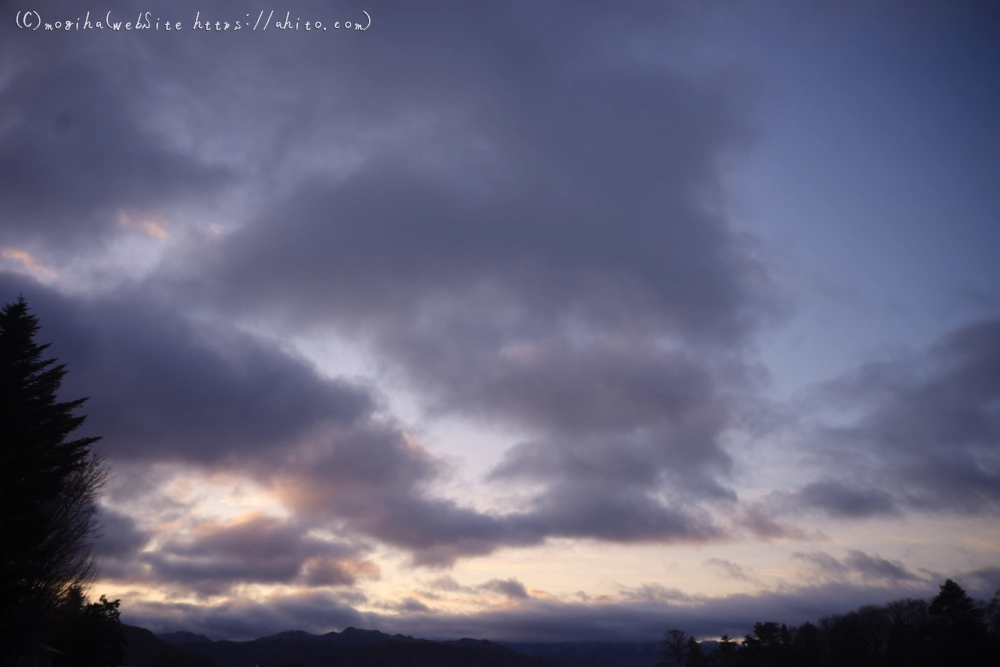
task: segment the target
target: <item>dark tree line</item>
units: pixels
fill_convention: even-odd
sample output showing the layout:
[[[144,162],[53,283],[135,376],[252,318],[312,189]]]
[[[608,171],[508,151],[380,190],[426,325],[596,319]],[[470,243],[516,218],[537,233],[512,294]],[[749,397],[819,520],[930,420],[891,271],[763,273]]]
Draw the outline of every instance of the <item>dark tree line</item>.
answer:
[[[798,667],[802,665],[821,667],[991,667],[1000,663],[1000,589],[989,603],[976,602],[954,581],[947,579],[931,602],[915,599],[903,599],[883,605],[868,605],[846,614],[825,617],[816,624],[808,622],[796,627],[770,622],[755,623],[753,632],[738,643],[725,635],[711,655],[704,653],[696,640],[677,629],[665,634],[662,644],[663,664],[672,667]]]
[[[40,655],[56,656],[56,663],[72,667],[101,667],[120,664],[123,646],[117,601],[89,603],[83,593],[96,575],[90,544],[96,536],[97,496],[107,477],[108,469],[90,448],[98,437],[70,438],[86,418],[74,414],[86,399],[62,402],[56,398],[67,368],[42,356],[49,345],[34,342],[40,326],[22,298],[0,310],[0,659],[5,664],[27,664]]]

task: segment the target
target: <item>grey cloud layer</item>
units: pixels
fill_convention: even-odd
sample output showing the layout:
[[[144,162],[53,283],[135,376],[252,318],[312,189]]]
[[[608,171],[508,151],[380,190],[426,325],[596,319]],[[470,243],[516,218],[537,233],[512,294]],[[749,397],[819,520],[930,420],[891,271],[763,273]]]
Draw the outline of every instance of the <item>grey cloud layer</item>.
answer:
[[[258,583],[304,584],[312,587],[353,585],[360,578],[378,578],[379,570],[375,564],[362,558],[357,548],[311,537],[306,532],[307,527],[272,517],[252,516],[231,524],[208,522],[197,526],[189,537],[170,539],[154,552],[143,555],[139,560],[149,567],[142,583],[156,582],[193,590],[202,595],[215,595],[226,592],[235,585]]]
[[[640,71],[627,65],[625,37],[591,32],[601,19],[573,11],[558,45],[529,29],[519,36],[517,51],[534,66],[514,71],[493,56],[513,36],[502,30],[484,47],[468,38],[490,28],[459,9],[448,19],[468,21],[448,63],[433,52],[407,62],[408,69],[436,65],[424,93],[404,85],[385,100],[388,109],[412,110],[403,126],[388,113],[385,140],[346,179],[314,171],[286,196],[206,253],[212,267],[201,277],[222,308],[241,313],[263,309],[281,316],[288,326],[327,327],[364,343],[423,397],[429,415],[456,414],[531,432],[531,439],[510,451],[493,479],[540,478],[545,486],[528,515],[497,521],[442,504],[412,506],[414,518],[383,531],[386,512],[377,512],[379,535],[406,533],[406,526],[421,526],[422,542],[443,532],[466,544],[457,551],[487,552],[499,543],[532,544],[550,534],[616,540],[704,540],[721,534],[696,506],[702,501],[735,500],[723,481],[731,462],[717,440],[730,419],[729,395],[749,386],[740,352],[752,327],[769,311],[765,273],[711,201],[723,191],[717,178],[718,160],[742,146],[749,132],[729,93],[658,67]],[[351,126],[361,109],[337,108]],[[433,32],[441,27],[427,16],[414,19]],[[392,497],[381,505],[404,509]],[[450,95],[436,94],[446,79]]]
[[[106,63],[86,62],[53,43],[49,52],[34,51],[41,46],[36,38],[23,67],[15,68],[10,78],[0,90],[0,117],[4,120],[0,134],[0,196],[5,204],[0,212],[0,244],[23,245],[66,259],[83,248],[97,248],[109,242],[120,228],[119,214],[137,211],[157,212],[187,201],[206,201],[233,180],[227,169],[180,150],[167,139],[150,131],[144,122],[143,107],[136,103],[134,91],[146,92],[147,85],[128,85],[148,75],[140,69],[110,77]]]
[[[663,67],[640,66],[630,53],[629,37],[654,32],[668,13],[651,7],[609,14],[575,5],[561,17],[558,37],[541,29],[537,8],[524,3],[474,13],[460,3],[417,10],[402,3],[384,8],[388,20],[369,35],[277,43],[272,35],[236,49],[251,65],[239,65],[226,36],[130,39],[121,45],[145,55],[150,76],[123,80],[86,70],[104,96],[79,98],[80,120],[121,125],[118,138],[82,130],[80,136],[144,153],[92,154],[84,144],[52,144],[75,160],[87,159],[89,179],[124,183],[120,202],[107,188],[86,187],[94,209],[128,206],[128,182],[151,180],[143,165],[160,153],[184,154],[192,167],[177,169],[202,189],[166,177],[163,194],[190,206],[223,184],[199,164],[226,164],[231,186],[252,191],[261,205],[232,232],[200,248],[175,242],[162,269],[160,313],[149,313],[135,293],[107,299],[103,308],[77,311],[74,331],[46,313],[55,340],[70,339],[76,379],[102,374],[88,389],[92,425],[113,455],[217,464],[268,462],[267,478],[310,520],[345,521],[350,528],[414,551],[416,562],[442,563],[509,545],[532,545],[554,535],[625,541],[709,540],[722,536],[699,503],[735,500],[725,481],[731,462],[717,440],[729,422],[731,395],[747,385],[740,349],[769,306],[765,273],[722,214],[719,160],[742,148],[751,134],[734,92],[723,85],[698,82]],[[545,477],[542,490],[526,512],[507,516],[479,513],[428,493],[441,468],[426,453],[405,443],[398,426],[373,420],[374,398],[364,387],[319,378],[299,362],[221,324],[203,329],[169,319],[168,312],[192,299],[199,309],[257,321],[269,315],[281,334],[318,326],[362,342],[424,398],[427,411],[500,422],[531,434],[495,472],[495,481]],[[72,36],[6,89],[11,100],[56,113],[57,100],[43,83],[85,55],[104,63]],[[324,70],[324,86],[312,85],[322,53],[356,65]],[[225,122],[206,121],[190,104],[196,90]],[[76,211],[82,203],[68,195],[46,205]],[[413,50],[415,37],[424,45],[439,37],[440,48]],[[163,107],[139,120],[151,99]],[[122,164],[137,168],[117,179]],[[248,85],[232,85],[235,71]]]
[[[787,506],[812,507],[838,518],[859,518],[911,511],[980,514],[995,512],[1000,503],[1000,320],[989,319],[975,322],[954,331],[920,354],[865,366],[853,374],[826,385],[821,400],[857,411],[858,416],[845,426],[823,427],[814,433],[830,475],[787,495],[776,496]]]
[[[852,575],[857,575],[867,582],[915,582],[923,580],[908,570],[902,562],[884,559],[876,555],[871,555],[859,550],[849,550],[846,557],[840,560],[824,552],[800,553],[794,554],[794,558],[804,561],[815,567],[820,577],[827,580],[844,581]]]
[[[349,427],[370,418],[378,402],[368,389],[344,381],[321,378],[309,364],[255,338],[224,328],[207,328],[184,319],[173,308],[151,303],[140,292],[111,298],[69,299],[36,283],[8,274],[0,274],[0,289],[6,294],[24,294],[43,324],[40,340],[54,343],[52,353],[70,366],[62,391],[68,396],[91,396],[86,406],[88,431],[102,435],[101,451],[117,459],[168,460],[205,464],[250,464],[280,455],[283,447],[315,428],[329,424]]]

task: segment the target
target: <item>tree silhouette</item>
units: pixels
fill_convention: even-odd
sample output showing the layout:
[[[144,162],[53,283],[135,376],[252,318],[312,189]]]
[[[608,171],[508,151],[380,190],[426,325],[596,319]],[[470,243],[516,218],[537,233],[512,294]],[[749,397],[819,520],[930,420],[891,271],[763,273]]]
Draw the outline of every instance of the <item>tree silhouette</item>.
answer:
[[[790,655],[790,664],[801,665],[810,665],[818,667],[828,664],[823,645],[823,637],[819,628],[814,623],[806,622],[797,628],[793,634]]]
[[[703,652],[698,642],[693,636],[689,636],[686,643],[686,663],[687,667],[709,667],[710,664],[708,658]]]
[[[988,631],[995,641],[1000,641],[1000,588],[994,593],[993,597],[986,606],[984,615],[987,625]]]
[[[674,629],[665,633],[661,643],[661,651],[663,658],[663,662],[670,667],[685,667],[686,663],[687,636],[684,631]]]
[[[58,647],[70,662],[77,667],[104,667],[121,664],[124,657],[125,642],[124,631],[120,622],[119,600],[108,601],[104,595],[96,603],[89,603],[80,588],[74,587],[67,594],[57,610],[51,640],[53,645]]]
[[[888,603],[884,608],[890,626],[886,663],[889,667],[907,667],[923,664],[927,662],[929,637],[927,631],[929,625],[927,601],[912,599],[904,599]]]
[[[747,635],[743,643],[742,662],[748,665],[764,667],[782,667],[790,663],[791,649],[791,634],[786,625],[773,622],[755,623],[753,634]]]
[[[711,664],[715,667],[735,667],[739,658],[738,651],[738,644],[731,638],[727,634],[723,634],[716,650],[711,657]]]
[[[944,664],[978,665],[988,651],[988,636],[983,611],[954,580],[948,579],[941,585],[939,594],[931,601],[928,611],[932,622],[932,630],[935,640],[937,660]]]
[[[36,317],[30,314],[25,300],[21,298],[0,310],[0,654],[17,657],[38,641],[62,601],[75,589],[80,590],[93,579],[94,570],[88,542],[95,532],[96,495],[106,479],[106,468],[89,448],[98,438],[68,439],[86,418],[72,414],[87,399],[59,402],[56,395],[66,371],[65,365],[55,365],[55,360],[41,358],[48,345],[38,345],[34,339],[40,327]]]
[[[914,599],[901,599],[882,605],[866,605],[848,613],[824,617],[816,624],[806,622],[794,629],[775,622],[754,623],[752,634],[746,635],[741,647],[727,635],[722,636],[716,650],[707,659],[711,667],[837,667],[847,665],[854,667],[994,667],[1000,652],[1000,589],[989,603],[975,601],[956,583],[949,579],[941,586],[938,595],[930,602]],[[686,636],[681,630],[671,630],[664,638],[664,656],[676,655],[671,648],[683,643]],[[665,664],[693,666],[701,665],[690,649],[679,662],[675,659]],[[686,647],[698,646],[694,639],[687,639]]]

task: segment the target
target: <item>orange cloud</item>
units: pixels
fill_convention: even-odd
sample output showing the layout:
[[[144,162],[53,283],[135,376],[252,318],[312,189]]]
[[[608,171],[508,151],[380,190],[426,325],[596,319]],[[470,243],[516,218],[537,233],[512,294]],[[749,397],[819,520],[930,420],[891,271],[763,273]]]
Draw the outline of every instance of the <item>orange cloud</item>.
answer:
[[[12,248],[8,248],[0,251],[0,257],[19,262],[26,268],[33,273],[42,275],[51,278],[57,278],[58,274],[47,267],[29,253],[23,250]]]
[[[119,212],[118,219],[120,224],[134,226],[142,230],[147,236],[160,240],[165,240],[169,238],[169,234],[166,229],[168,225],[167,221],[163,218],[159,216],[150,216],[134,215],[124,212]]]

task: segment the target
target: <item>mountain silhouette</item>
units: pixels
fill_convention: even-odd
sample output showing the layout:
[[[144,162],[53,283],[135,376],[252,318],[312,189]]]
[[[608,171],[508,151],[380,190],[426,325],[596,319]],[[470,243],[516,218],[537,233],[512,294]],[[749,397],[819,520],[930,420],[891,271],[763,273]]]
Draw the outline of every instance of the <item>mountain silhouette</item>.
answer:
[[[485,640],[463,639],[447,641],[434,641],[350,627],[342,631],[316,635],[300,630],[287,631],[248,641],[210,640],[206,637],[188,632],[173,632],[155,636],[140,628],[131,628],[149,635],[150,639],[188,655],[187,661],[178,653],[179,662],[143,662],[131,652],[126,652],[126,663],[138,667],[186,667],[191,664],[200,667],[244,667],[249,664],[264,667],[324,667],[333,664],[343,667],[524,667],[532,666],[553,667],[555,663],[543,657],[526,655],[505,646]],[[196,657],[204,662],[191,662],[190,657]]]

